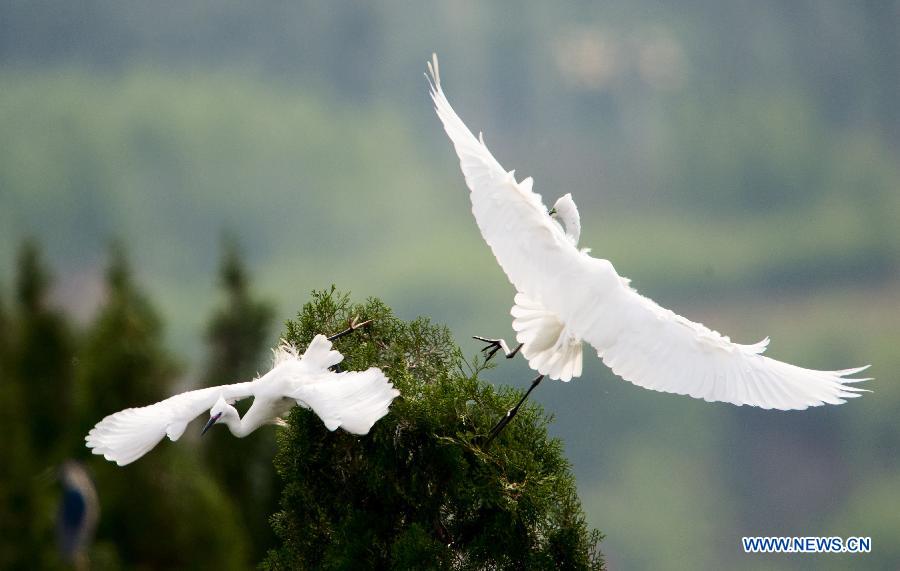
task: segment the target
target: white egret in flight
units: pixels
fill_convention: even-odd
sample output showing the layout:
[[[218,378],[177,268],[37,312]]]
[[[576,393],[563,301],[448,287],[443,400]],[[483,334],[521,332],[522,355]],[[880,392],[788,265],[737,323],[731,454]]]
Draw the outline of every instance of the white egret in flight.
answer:
[[[517,292],[511,312],[519,346],[511,352],[504,341],[486,339],[490,357],[500,348],[509,356],[520,349],[530,367],[540,373],[519,405],[545,376],[567,382],[582,373],[582,342],[590,343],[604,363],[623,379],[646,388],[704,399],[781,410],[800,409],[825,404],[840,404],[864,391],[848,384],[870,379],[848,378],[867,367],[824,372],[803,368],[762,356],[769,338],[752,345],[735,344],[726,336],[676,314],[635,291],[607,260],[595,258],[576,248],[581,229],[578,212],[570,195],[563,196],[549,212],[532,188],[532,177],[517,182],[513,171],[506,172],[489,151],[480,135],[477,139],[452,108],[442,90],[436,55],[428,65],[431,95],[438,116],[455,149],[470,194],[473,214],[483,237]],[[518,410],[517,404],[491,432],[489,441],[499,432]]]
[[[312,409],[332,432],[339,427],[353,434],[366,434],[377,420],[387,414],[390,403],[399,394],[380,369],[374,367],[358,372],[336,372],[330,369],[343,360],[343,355],[332,348],[331,341],[369,322],[351,324],[350,328],[329,338],[322,335],[316,335],[301,356],[291,344],[283,343],[276,349],[273,368],[266,374],[252,381],[212,387],[186,392],[145,407],[127,409],[106,417],[95,426],[86,437],[87,447],[122,466],[135,461],[154,447],[167,435],[174,442],[183,434],[189,422],[206,410],[211,412],[202,434],[215,424],[225,424],[234,436],[242,438],[263,425],[281,423],[280,417],[296,405]],[[246,397],[253,397],[253,403],[242,418],[232,404]]]

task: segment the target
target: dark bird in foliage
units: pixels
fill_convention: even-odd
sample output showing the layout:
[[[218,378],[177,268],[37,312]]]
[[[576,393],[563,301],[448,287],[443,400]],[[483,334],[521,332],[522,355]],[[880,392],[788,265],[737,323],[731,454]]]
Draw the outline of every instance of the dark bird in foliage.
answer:
[[[92,480],[80,462],[70,460],[64,463],[59,470],[59,478],[63,488],[57,518],[57,544],[63,559],[78,569],[88,569],[88,555],[93,539],[99,517],[100,510],[97,493]]]

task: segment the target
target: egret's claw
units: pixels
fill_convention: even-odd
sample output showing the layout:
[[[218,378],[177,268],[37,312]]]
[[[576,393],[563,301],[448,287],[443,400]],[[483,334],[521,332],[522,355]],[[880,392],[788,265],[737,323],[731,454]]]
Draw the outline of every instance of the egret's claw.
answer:
[[[522,347],[521,342],[515,349],[511,350],[504,339],[494,339],[478,336],[473,336],[473,339],[481,341],[487,344],[480,350],[486,355],[485,362],[490,361],[498,351],[503,350],[504,356],[508,359],[515,357]]]

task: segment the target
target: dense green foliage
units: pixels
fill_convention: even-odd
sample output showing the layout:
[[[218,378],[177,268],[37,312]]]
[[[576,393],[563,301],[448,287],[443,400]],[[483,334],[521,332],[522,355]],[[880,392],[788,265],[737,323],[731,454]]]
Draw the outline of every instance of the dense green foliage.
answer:
[[[397,318],[378,299],[356,304],[333,290],[315,293],[294,321],[288,323],[286,339],[302,347],[318,332],[338,332],[354,317],[375,320],[371,325],[335,342],[345,358],[341,366],[352,371],[378,365],[401,392],[388,415],[379,421],[368,436],[360,437],[339,431],[331,434],[310,410],[293,409],[289,427],[279,435],[279,449],[275,463],[285,485],[274,526],[283,545],[271,553],[265,565],[272,569],[349,569],[353,568],[444,569],[598,569],[603,567],[597,545],[601,536],[587,527],[568,462],[563,458],[561,441],[547,437],[548,418],[538,405],[529,404],[488,449],[481,446],[484,435],[520,395],[514,390],[497,391],[478,377],[482,367],[468,367],[448,330],[421,318],[408,323]]]

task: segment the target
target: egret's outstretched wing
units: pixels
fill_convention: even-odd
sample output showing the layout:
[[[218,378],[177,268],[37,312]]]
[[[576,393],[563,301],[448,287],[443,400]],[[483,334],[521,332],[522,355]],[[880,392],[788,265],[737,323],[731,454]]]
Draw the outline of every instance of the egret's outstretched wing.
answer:
[[[137,408],[129,408],[108,416],[95,425],[85,438],[87,447],[95,454],[99,454],[121,466],[131,463],[141,457],[154,447],[167,435],[174,441],[182,435],[188,423],[205,411],[210,409],[220,396],[230,401],[237,400],[251,396],[251,386],[253,381],[196,390],[182,393],[148,406]]]
[[[401,393],[395,389],[381,370],[374,367],[364,371],[336,373],[328,372],[322,375],[314,382],[305,383],[296,388],[289,396],[296,399],[299,403],[312,409],[315,414],[319,416],[329,430],[335,430],[339,427],[354,434],[367,434],[375,422],[387,414],[390,403]]]
[[[565,268],[555,254],[561,246],[570,248],[572,254],[579,254],[559,225],[550,218],[540,195],[532,191],[533,180],[529,177],[517,184],[513,171],[506,172],[492,155],[482,140],[475,138],[453,109],[442,90],[436,56],[429,65],[432,98],[438,115],[455,148],[467,185],[470,189],[474,215],[482,234],[503,269],[517,290],[527,292],[533,298],[540,298],[553,291],[552,284]]]
[[[534,303],[559,317],[558,346],[564,348],[571,338],[584,340],[594,346],[605,363],[626,380],[654,390],[690,395],[697,398],[781,409],[800,409],[825,403],[838,404],[862,391],[847,384],[863,380],[846,378],[864,368],[841,371],[814,371],[779,362],[761,355],[767,341],[751,346],[739,345],[700,324],[674,314],[634,291],[607,260],[593,258],[579,251],[551,219],[539,196],[533,192],[530,178],[519,183],[493,157],[481,140],[475,138],[452,108],[442,90],[436,62],[429,64],[432,82],[431,94],[437,113],[456,150],[469,189],[477,224],[503,270],[517,290]],[[557,376],[572,376],[563,370]],[[522,352],[529,356],[527,343]],[[543,364],[551,370],[553,362]]]
[[[846,378],[862,371],[868,367],[836,371],[822,371],[806,369],[763,356],[769,339],[753,345],[741,345],[718,333],[662,307],[622,283],[616,291],[607,294],[585,309],[586,313],[577,334],[596,348],[604,363],[625,380],[649,389],[687,395],[709,401],[718,401],[784,410],[799,409],[826,404],[840,404],[864,391],[848,384],[869,379]]]

